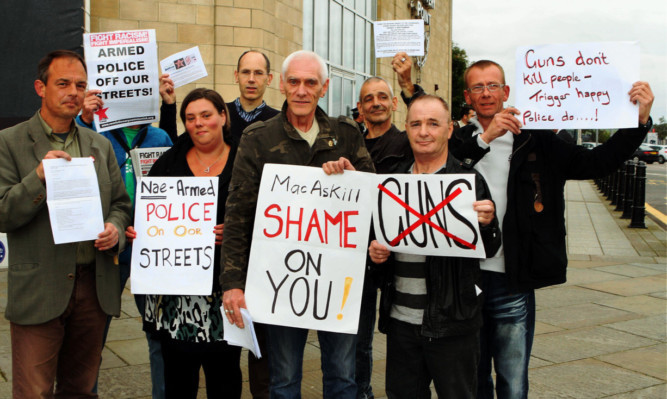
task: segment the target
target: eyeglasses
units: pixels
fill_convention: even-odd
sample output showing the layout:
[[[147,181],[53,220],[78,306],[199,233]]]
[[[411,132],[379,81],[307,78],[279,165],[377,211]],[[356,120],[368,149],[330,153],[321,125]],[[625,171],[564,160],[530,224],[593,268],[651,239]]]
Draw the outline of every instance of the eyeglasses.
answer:
[[[490,92],[495,92],[506,86],[503,84],[490,84],[488,85],[478,85],[467,89],[468,91],[472,93],[479,94],[483,93],[486,88]]]

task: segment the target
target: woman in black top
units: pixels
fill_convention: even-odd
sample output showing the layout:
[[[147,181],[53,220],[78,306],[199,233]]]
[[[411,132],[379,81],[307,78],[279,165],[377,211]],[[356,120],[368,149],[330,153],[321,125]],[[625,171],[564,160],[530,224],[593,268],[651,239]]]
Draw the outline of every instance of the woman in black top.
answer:
[[[195,399],[197,395],[200,367],[204,368],[208,398],[241,398],[240,347],[227,345],[223,338],[223,330],[221,310],[221,289],[219,283],[221,251],[216,250],[212,292],[211,296],[185,295],[147,295],[144,329],[160,336],[165,366],[165,380],[166,398]],[[174,146],[160,157],[152,167],[149,176],[218,176],[217,224],[214,231],[216,246],[222,243],[225,206],[237,144],[231,136],[228,112],[222,97],[215,91],[199,87],[188,94],[181,105],[180,116],[187,132],[179,137]]]

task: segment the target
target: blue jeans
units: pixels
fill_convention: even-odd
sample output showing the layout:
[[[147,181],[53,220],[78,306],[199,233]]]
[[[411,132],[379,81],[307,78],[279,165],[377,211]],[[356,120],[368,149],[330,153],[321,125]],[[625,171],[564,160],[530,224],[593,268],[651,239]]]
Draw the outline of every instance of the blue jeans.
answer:
[[[529,385],[528,376],[528,368],[535,328],[535,300],[534,291],[517,294],[508,293],[506,278],[503,273],[482,271],[482,290],[485,296],[483,311],[484,323],[480,333],[480,343],[481,355],[478,371],[478,399],[494,398],[494,386],[492,376],[492,361],[496,374],[496,393],[498,399],[518,399],[527,398]]]
[[[303,356],[308,333],[308,329],[303,329],[273,325],[266,325],[270,378],[270,397],[274,399],[282,398],[289,399],[301,398],[301,388]],[[356,335],[318,331],[318,336],[321,352],[321,367],[323,375],[323,398],[355,398],[357,389],[355,381],[355,349]]]
[[[372,274],[367,272],[364,281],[356,345],[356,371],[355,380],[358,388],[356,398],[359,399],[374,399],[371,383],[373,360],[373,353],[372,344],[374,336],[377,310],[377,294],[379,285],[374,279]]]

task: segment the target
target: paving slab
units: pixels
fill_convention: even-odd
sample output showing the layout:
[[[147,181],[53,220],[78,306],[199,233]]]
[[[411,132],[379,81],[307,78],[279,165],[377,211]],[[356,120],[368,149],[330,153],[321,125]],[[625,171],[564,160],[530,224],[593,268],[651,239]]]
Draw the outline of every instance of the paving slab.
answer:
[[[303,377],[301,387],[301,393],[303,398],[319,398],[323,397],[322,384],[322,373],[320,369],[314,369],[303,372]]]
[[[561,285],[566,286],[579,285],[591,283],[597,283],[616,280],[624,280],[626,277],[597,270],[590,268],[568,268],[567,273],[567,282]]]
[[[3,333],[9,334],[10,328],[10,322],[4,316],[0,316],[0,333],[5,334]],[[0,308],[2,311],[3,314],[4,312],[5,306],[0,306]]]
[[[656,270],[661,271],[664,273],[667,273],[667,259],[663,258],[656,258],[656,263],[634,263],[633,265],[639,266]]]
[[[666,252],[665,245],[667,242],[665,232],[649,219],[647,218],[646,229],[623,228],[623,231],[639,254],[647,256],[665,256]]]
[[[667,301],[647,295],[638,295],[640,296],[622,297],[617,297],[601,300],[594,300],[593,302],[598,304],[639,314],[650,315],[664,314],[667,310]]]
[[[5,381],[12,381],[12,363],[11,354],[7,354],[9,355],[4,355],[0,357],[0,382]],[[0,398],[3,397],[1,394]]]
[[[590,398],[601,398],[611,395],[630,392],[659,384],[664,382],[655,378],[630,371],[593,359],[586,359],[573,362],[545,367],[531,370],[531,385],[536,385],[545,390],[536,395],[528,395],[532,398],[555,398],[568,397],[581,399]]]
[[[610,273],[617,274],[628,277],[639,277],[657,275],[666,273],[664,270],[659,270],[655,268],[645,267],[638,264],[624,264],[620,265],[616,265],[599,267],[594,270],[602,271]]]
[[[7,331],[1,331],[0,334],[0,356],[4,356],[11,355],[11,335],[9,330],[5,330]]]
[[[593,357],[658,344],[656,340],[644,338],[627,332],[604,327],[594,327],[575,330],[569,330],[536,336],[534,342],[532,356],[555,363],[561,363]]]
[[[371,384],[373,391],[375,397],[386,397],[385,384],[386,359],[380,359],[382,360],[375,361],[371,379]]]
[[[547,361],[543,359],[537,358],[533,356],[531,356],[529,363],[529,369],[544,367],[546,366],[553,365],[554,363]]]
[[[584,287],[625,296],[633,296],[665,290],[665,281],[666,276],[663,274],[659,275],[633,278],[618,279],[586,283],[582,284]]]
[[[647,255],[648,256],[619,256],[605,255],[597,256],[599,255],[594,255],[589,258],[594,261],[606,261],[615,262],[620,264],[627,263],[651,263],[655,262],[655,257]]]
[[[105,346],[102,352],[102,362],[99,369],[106,369],[126,366],[128,364],[120,358],[112,351],[107,347]]]
[[[11,347],[11,337],[9,329],[4,331],[0,331],[0,381],[11,381],[12,377],[12,370]],[[0,395],[0,398],[4,397]]]
[[[660,384],[647,388],[641,389],[626,393],[610,396],[606,399],[663,399],[667,398],[667,384]]]
[[[135,318],[140,316],[140,314],[135,303],[134,296],[130,293],[128,289],[125,289],[121,298],[121,311],[124,315],[120,318]]]
[[[574,268],[580,268],[584,269],[589,268],[597,268],[603,266],[617,265],[623,263],[616,261],[609,261],[591,260],[590,257],[584,256],[580,256],[568,255],[568,270]],[[584,258],[582,259],[575,259],[577,258]]]
[[[142,321],[138,318],[132,318],[122,319],[116,318],[112,319],[107,337],[107,341],[130,340],[140,338],[147,339],[143,328]]]
[[[11,398],[12,396],[12,383],[11,381],[7,382],[3,380],[0,380],[0,398]]]
[[[619,296],[607,293],[575,286],[556,286],[558,287],[540,289],[535,291],[536,299],[536,304],[538,310],[547,308],[560,307],[566,307],[574,305],[603,301],[617,298]]]
[[[543,321],[537,321],[536,319],[535,326],[535,335],[545,334],[563,330],[563,328],[542,322]]]
[[[151,385],[150,370],[148,365],[134,365],[130,366],[113,368],[100,371],[98,387],[100,398],[112,398],[116,399],[146,397],[150,397],[151,393]]]
[[[568,251],[568,261],[589,261],[591,260],[591,256],[586,254],[579,254],[569,253]]]
[[[575,255],[577,254],[587,256],[598,255],[602,255],[604,254],[601,248],[597,247],[595,243],[585,243],[580,241],[578,244],[568,244],[567,250],[569,254]]]
[[[667,269],[667,254],[655,257],[655,262],[660,265],[661,265]],[[662,238],[661,244],[662,242],[663,246],[667,247],[667,231],[663,231],[662,234],[663,240]],[[666,253],[667,252],[667,248],[665,248]]]
[[[108,341],[106,345],[112,352],[128,365],[140,365],[149,363],[148,345],[145,336],[144,337],[135,339],[118,341]]]
[[[644,318],[608,324],[608,327],[614,329],[630,333],[639,336],[663,342],[667,342],[666,334],[667,319],[667,315],[662,314]]]
[[[540,321],[563,328],[571,329],[599,325],[614,322],[634,319],[640,316],[633,313],[617,309],[589,303],[574,305],[563,307],[544,309],[536,312],[537,317]]]
[[[667,344],[661,344],[652,346],[596,357],[600,360],[627,369],[635,371],[663,380],[663,383],[667,378],[667,358],[665,354],[667,353]]]
[[[667,299],[667,292],[663,291],[661,292],[656,292],[648,294],[649,296],[657,298],[666,299]]]

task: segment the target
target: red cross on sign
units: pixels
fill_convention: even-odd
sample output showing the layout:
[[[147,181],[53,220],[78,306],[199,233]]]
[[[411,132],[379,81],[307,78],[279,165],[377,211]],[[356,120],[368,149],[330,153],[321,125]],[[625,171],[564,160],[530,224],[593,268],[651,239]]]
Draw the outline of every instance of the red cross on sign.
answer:
[[[402,239],[422,224],[426,223],[442,234],[454,240],[471,249],[475,250],[476,246],[450,233],[438,225],[432,222],[430,218],[460,194],[462,191],[459,187],[435,207],[424,215],[421,214],[412,208],[393,193],[381,184],[379,184],[378,188],[404,208],[417,217],[419,219],[407,228],[389,243],[392,247],[397,245]]]

